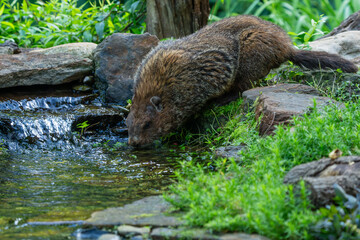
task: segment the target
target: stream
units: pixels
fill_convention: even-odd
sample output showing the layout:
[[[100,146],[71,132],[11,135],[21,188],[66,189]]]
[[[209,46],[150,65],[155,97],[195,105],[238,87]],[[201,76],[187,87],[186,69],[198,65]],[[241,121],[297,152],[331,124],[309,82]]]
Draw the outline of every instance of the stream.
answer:
[[[88,219],[93,212],[111,207],[118,207],[150,195],[160,194],[171,181],[179,153],[167,149],[140,151],[131,150],[127,145],[127,135],[124,120],[124,109],[117,107],[104,107],[94,94],[75,94],[71,89],[58,87],[55,91],[51,88],[42,88],[26,90],[18,89],[0,92],[0,134],[1,146],[8,148],[8,156],[0,158],[0,239],[79,239],[71,235],[81,227],[82,221]]]

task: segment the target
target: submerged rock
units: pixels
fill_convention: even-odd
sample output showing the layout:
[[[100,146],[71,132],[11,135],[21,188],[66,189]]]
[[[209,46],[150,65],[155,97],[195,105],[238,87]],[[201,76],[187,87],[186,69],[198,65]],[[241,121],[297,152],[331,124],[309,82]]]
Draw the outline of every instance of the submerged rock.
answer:
[[[123,207],[115,208],[110,208],[103,211],[96,212],[92,214],[91,218],[86,221],[85,224],[99,226],[115,226],[124,224],[136,226],[171,227],[181,226],[183,222],[179,220],[174,216],[169,215],[171,204],[165,201],[162,196],[152,196],[134,202]]]
[[[136,34],[126,34],[117,33],[108,37],[101,43],[97,47],[94,52],[96,86],[101,90],[102,96],[106,102],[113,103],[119,103],[125,105],[127,100],[132,98],[133,78],[138,66],[149,51],[158,44],[159,41],[156,36],[151,35],[147,33],[142,35]]]
[[[75,80],[80,80],[91,73],[93,69],[92,52],[97,45],[93,43],[73,43],[71,44],[66,44],[46,49],[35,50],[12,55],[0,54],[0,88],[16,87],[21,86],[44,85],[56,85],[71,82]]]

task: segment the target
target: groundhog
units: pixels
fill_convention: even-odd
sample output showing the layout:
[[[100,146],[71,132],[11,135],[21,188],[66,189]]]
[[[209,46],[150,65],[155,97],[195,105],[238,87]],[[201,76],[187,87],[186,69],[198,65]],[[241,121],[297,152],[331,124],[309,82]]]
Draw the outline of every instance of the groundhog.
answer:
[[[279,67],[283,63],[289,60],[295,64],[310,69],[321,68],[340,69],[344,72],[357,72],[357,66],[337,55],[321,52],[299,50],[293,47],[290,37],[277,25],[253,16],[237,16],[216,22],[201,29],[195,33],[177,40],[162,42],[147,55],[139,67],[135,75],[134,95],[132,101],[132,105],[127,120],[129,139],[129,144],[136,147],[143,147],[151,145],[154,141],[175,130],[188,120],[211,100],[215,98],[225,97],[231,92],[241,92],[250,88],[252,82],[264,77],[268,74],[271,69]]]

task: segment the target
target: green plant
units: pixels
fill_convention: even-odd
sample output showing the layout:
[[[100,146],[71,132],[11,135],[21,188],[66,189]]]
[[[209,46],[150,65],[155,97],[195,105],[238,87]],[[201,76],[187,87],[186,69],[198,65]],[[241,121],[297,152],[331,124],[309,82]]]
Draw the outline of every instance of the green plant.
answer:
[[[342,150],[345,155],[360,154],[360,138],[359,129],[360,115],[359,102],[345,104],[345,108],[341,109],[331,106],[320,112],[315,105],[311,113],[295,118],[289,127],[278,127],[274,135],[263,138],[257,137],[254,131],[252,137],[247,137],[243,140],[241,133],[249,130],[241,125],[234,124],[233,131],[224,132],[224,137],[229,139],[228,143],[236,143],[245,141],[250,138],[247,149],[243,151],[240,164],[230,159],[222,159],[212,160],[211,165],[215,166],[216,171],[211,171],[201,163],[192,161],[182,161],[182,168],[176,174],[178,182],[171,187],[171,193],[176,195],[176,198],[166,197],[176,207],[186,212],[185,219],[188,225],[205,227],[215,231],[236,231],[255,232],[274,239],[309,239],[313,238],[310,228],[322,218],[320,211],[312,211],[304,184],[302,183],[299,197],[293,193],[293,186],[283,184],[283,178],[287,171],[299,164],[319,159],[328,155],[330,151],[337,148]]]
[[[79,123],[75,126],[80,129],[81,129],[80,135],[80,139],[82,137],[84,133],[88,128],[89,126],[90,128],[90,124],[88,124],[88,121],[83,121],[85,122]]]
[[[26,0],[19,2],[15,0],[0,0],[0,42],[11,39],[23,47],[49,47],[66,43],[77,42],[101,42],[105,37],[110,35],[115,32],[123,32],[142,33],[144,29],[145,0],[131,0],[126,2],[126,4],[122,4],[109,0],[104,0],[90,5],[88,8],[86,4],[77,7],[77,0],[52,0],[44,2],[40,0],[35,3],[31,3]]]
[[[332,205],[325,208],[321,208],[320,211],[323,218],[313,229],[315,235],[317,239],[334,239],[345,240],[359,239],[360,235],[360,192],[358,193],[356,198],[350,195],[346,194],[342,187],[335,183],[334,187],[336,191],[338,200],[339,206]]]

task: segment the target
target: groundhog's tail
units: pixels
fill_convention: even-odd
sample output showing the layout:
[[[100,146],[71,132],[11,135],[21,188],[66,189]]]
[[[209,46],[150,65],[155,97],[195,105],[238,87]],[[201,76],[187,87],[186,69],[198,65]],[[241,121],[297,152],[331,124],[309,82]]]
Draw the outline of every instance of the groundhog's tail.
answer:
[[[340,56],[335,54],[331,54],[326,52],[316,51],[296,50],[292,55],[289,60],[295,64],[309,69],[324,69],[328,68],[333,69],[340,69],[344,72],[355,73],[358,71],[358,67],[350,61],[345,59]]]

